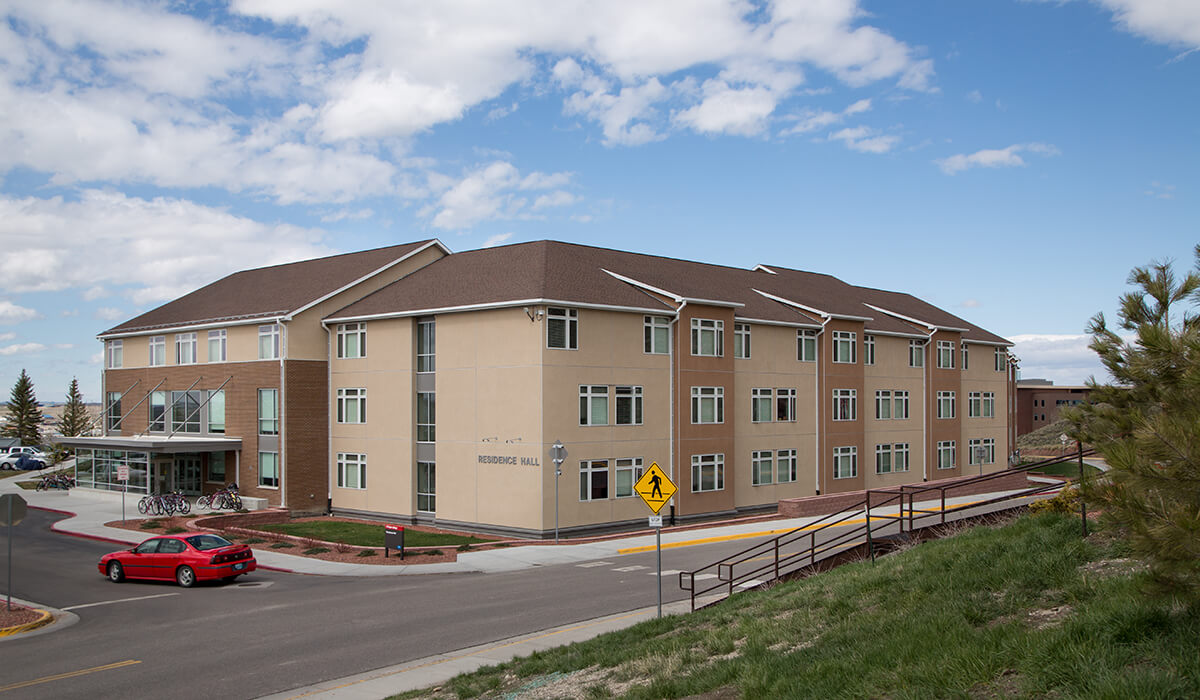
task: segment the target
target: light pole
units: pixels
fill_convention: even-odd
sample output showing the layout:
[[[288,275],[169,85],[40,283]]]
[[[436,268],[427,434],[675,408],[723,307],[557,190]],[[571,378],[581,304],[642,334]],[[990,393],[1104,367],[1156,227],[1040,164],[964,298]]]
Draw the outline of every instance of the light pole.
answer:
[[[554,464],[555,468],[555,543],[559,544],[559,478],[562,474],[561,465],[565,460],[568,454],[561,440],[556,439],[550,451],[550,455]]]

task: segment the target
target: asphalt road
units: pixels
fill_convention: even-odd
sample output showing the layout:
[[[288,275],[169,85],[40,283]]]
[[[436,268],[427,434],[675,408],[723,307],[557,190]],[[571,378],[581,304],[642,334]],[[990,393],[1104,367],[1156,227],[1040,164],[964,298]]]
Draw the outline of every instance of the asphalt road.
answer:
[[[0,698],[141,697],[168,694],[175,698],[256,697],[565,624],[654,605],[657,601],[655,552],[624,555],[597,562],[541,567],[509,573],[414,575],[368,578],[325,577],[258,571],[230,584],[207,584],[186,590],[167,583],[129,582],[115,585],[98,574],[96,560],[117,546],[49,532],[49,525],[62,516],[34,510],[14,529],[13,596],[76,613],[79,623],[54,633],[0,640]],[[751,543],[744,541],[663,550],[663,570],[696,568]],[[664,602],[682,598],[674,575],[663,579]],[[7,549],[7,528],[0,528],[0,563]]]

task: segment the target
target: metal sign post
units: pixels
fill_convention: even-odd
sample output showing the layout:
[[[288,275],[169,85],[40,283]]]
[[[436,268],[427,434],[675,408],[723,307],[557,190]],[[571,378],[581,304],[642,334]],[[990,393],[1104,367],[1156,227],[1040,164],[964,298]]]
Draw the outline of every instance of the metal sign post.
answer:
[[[8,525],[8,545],[7,600],[7,610],[12,611],[11,599],[12,587],[12,556],[13,526],[20,523],[26,512],[26,502],[19,494],[5,494],[0,497],[0,517],[4,517],[4,523]]]
[[[559,544],[559,477],[562,475],[561,466],[569,454],[561,441],[556,439],[550,451],[550,455],[555,466],[555,543]]]
[[[122,493],[122,521],[126,520],[125,500],[125,496],[127,492],[129,477],[129,469],[128,465],[117,465],[117,475],[118,481],[122,482],[123,486]]]
[[[649,519],[648,525],[655,528],[656,533],[657,587],[657,617],[662,618],[662,578],[661,539],[662,517],[659,513],[661,509],[677,491],[677,487],[654,461],[634,486],[634,490],[654,513]]]

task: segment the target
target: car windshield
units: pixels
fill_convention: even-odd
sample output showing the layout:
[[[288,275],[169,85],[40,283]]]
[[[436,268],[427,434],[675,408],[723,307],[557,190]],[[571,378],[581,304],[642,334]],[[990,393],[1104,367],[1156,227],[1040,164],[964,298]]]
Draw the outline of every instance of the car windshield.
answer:
[[[232,543],[220,536],[208,534],[196,535],[186,538],[188,543],[194,548],[201,551],[219,548],[231,545]]]

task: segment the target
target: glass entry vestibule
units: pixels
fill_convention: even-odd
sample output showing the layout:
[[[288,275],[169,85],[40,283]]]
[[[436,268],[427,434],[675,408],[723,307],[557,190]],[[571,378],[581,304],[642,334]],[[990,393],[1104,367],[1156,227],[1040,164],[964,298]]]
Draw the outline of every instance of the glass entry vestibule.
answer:
[[[62,444],[76,449],[76,477],[78,486],[106,490],[121,490],[127,487],[129,493],[165,493],[176,490],[186,495],[197,496],[202,494],[206,479],[213,482],[236,479],[241,443],[239,438],[208,439],[186,438],[106,437],[61,438]],[[129,479],[127,484],[118,478],[122,466],[128,467]]]

